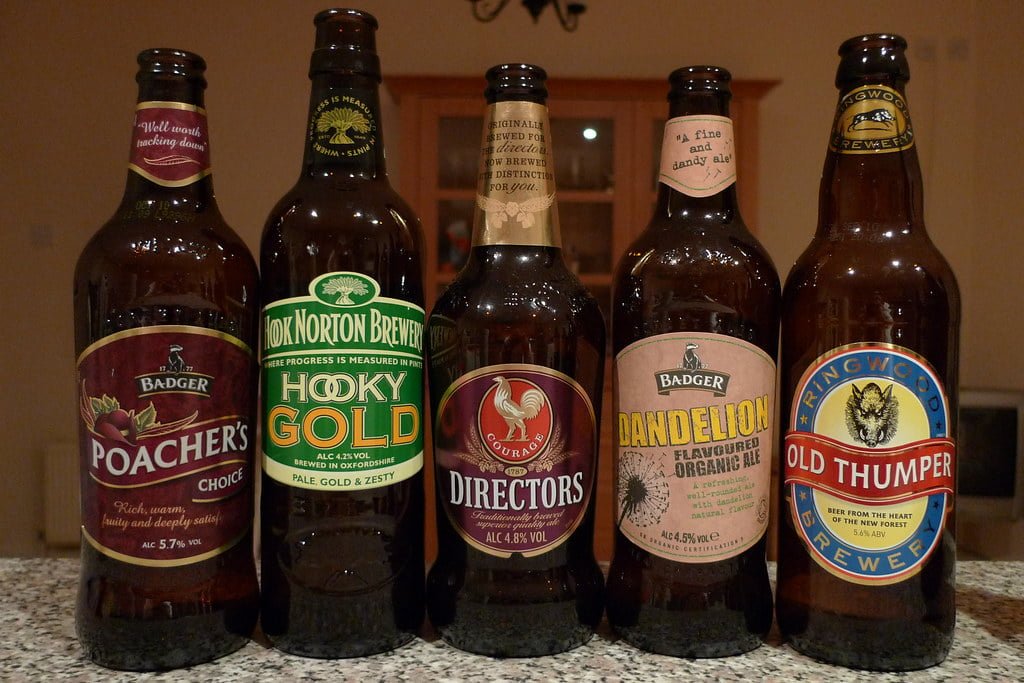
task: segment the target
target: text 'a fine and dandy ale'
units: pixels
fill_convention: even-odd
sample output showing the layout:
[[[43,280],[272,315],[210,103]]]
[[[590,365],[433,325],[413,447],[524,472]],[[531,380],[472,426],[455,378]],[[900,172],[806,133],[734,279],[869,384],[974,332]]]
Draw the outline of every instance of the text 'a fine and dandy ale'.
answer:
[[[564,263],[560,244],[544,71],[532,65],[497,65],[487,72],[487,113],[484,124],[472,247],[468,262],[434,307],[427,330],[438,513],[439,555],[428,576],[428,613],[443,639],[462,649],[493,656],[534,656],[564,651],[587,641],[602,616],[603,577],[593,555],[593,518],[605,328],[597,303]]]
[[[221,218],[213,195],[208,131],[203,100],[205,63],[197,54],[157,48],[139,54],[139,91],[126,187],[120,207],[84,248],[75,271],[74,302],[78,376],[83,540],[77,614],[77,635],[89,659],[117,669],[150,670],[189,666],[241,648],[257,622],[258,592],[252,545],[257,329],[256,266],[245,245]]]
[[[840,92],[822,180],[817,233],[789,275],[784,292],[782,371],[783,428],[777,614],[781,630],[796,648],[818,659],[861,669],[894,670],[918,669],[943,661],[950,646],[955,620],[954,590],[957,375],[960,300],[954,273],[925,233],[920,166],[905,90],[909,75],[905,41],[896,35],[874,34],[849,39],[841,47],[836,83]]]
[[[261,240],[263,461],[262,496],[262,628],[276,647],[295,654],[317,657],[362,656],[390,649],[412,640],[424,615],[423,467],[423,315],[420,223],[390,185],[385,171],[378,88],[382,76],[375,48],[376,19],[356,10],[327,10],[315,16],[316,38],[309,71],[312,84],[303,169],[298,181],[271,212]]]
[[[766,252],[745,226],[737,207],[735,146],[729,110],[730,74],[720,67],[696,66],[677,70],[670,76],[669,117],[664,130],[657,207],[650,223],[621,259],[616,272],[613,311],[615,450],[615,546],[608,582],[608,616],[614,630],[630,643],[649,651],[687,657],[732,655],[758,647],[771,625],[771,594],[765,555],[774,431],[776,359],[779,322],[779,278]]]

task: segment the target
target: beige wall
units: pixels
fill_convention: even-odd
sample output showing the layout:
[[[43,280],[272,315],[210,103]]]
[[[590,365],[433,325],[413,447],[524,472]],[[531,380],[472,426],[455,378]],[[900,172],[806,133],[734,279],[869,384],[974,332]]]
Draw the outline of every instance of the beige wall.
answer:
[[[965,305],[962,378],[963,384],[1024,389],[1024,366],[1018,346],[1024,330],[1020,299],[1024,291],[1021,176],[1023,91],[1019,86],[1019,37],[1024,34],[1024,3],[1005,1],[860,0],[852,12],[850,3],[729,1],[698,3],[667,0],[591,1],[577,34],[564,34],[547,15],[534,27],[515,1],[494,24],[476,24],[465,1],[365,0],[360,4],[380,19],[379,47],[385,72],[478,75],[495,62],[517,60],[539,62],[554,76],[663,78],[674,67],[703,61],[725,65],[738,77],[783,80],[763,103],[759,229],[779,268],[785,273],[810,237],[816,218],[816,192],[836,95],[832,84],[838,43],[857,32],[897,31],[909,38],[913,78],[908,89],[924,166],[928,228],[959,274]],[[40,552],[42,453],[48,443],[75,439],[70,283],[76,256],[87,239],[115,208],[122,189],[135,93],[134,56],[143,47],[168,46],[196,50],[208,60],[208,95],[217,191],[223,213],[255,249],[266,213],[298,174],[308,88],[305,72],[312,39],[311,18],[322,2],[11,2],[0,4],[0,186],[4,202],[0,217],[0,419],[5,437],[0,456],[0,555]],[[385,133],[393,157],[402,150],[392,110]]]

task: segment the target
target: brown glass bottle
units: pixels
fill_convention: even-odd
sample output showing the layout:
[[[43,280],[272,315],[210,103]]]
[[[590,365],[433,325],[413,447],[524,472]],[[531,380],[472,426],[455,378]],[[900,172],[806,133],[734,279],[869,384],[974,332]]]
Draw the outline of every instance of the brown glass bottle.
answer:
[[[904,39],[889,33],[855,37],[842,44],[836,82],[840,96],[821,183],[818,227],[813,240],[794,266],[785,285],[782,339],[783,448],[777,614],[781,631],[799,651],[825,661],[862,669],[905,671],[942,662],[950,646],[955,619],[954,586],[955,545],[953,512],[960,300],[954,273],[925,233],[921,174],[905,94],[909,73]]]
[[[646,229],[628,249],[615,272],[613,310],[613,345],[616,356],[614,389],[616,425],[615,542],[607,589],[608,618],[616,633],[639,648],[674,656],[711,657],[740,653],[757,647],[772,625],[772,601],[765,556],[780,303],[779,278],[769,256],[746,227],[738,210],[732,123],[729,118],[730,74],[717,66],[679,68],[670,75],[669,120],[665,129],[656,210]]]
[[[536,66],[510,63],[487,71],[487,103],[472,246],[468,262],[435,305],[428,326],[428,359],[434,432],[439,554],[427,580],[429,618],[445,640],[461,649],[499,657],[552,654],[587,642],[602,615],[603,577],[593,555],[594,489],[605,336],[604,323],[596,301],[565,265],[560,244],[544,71]]]
[[[375,44],[376,19],[356,10],[327,10],[315,16],[316,40],[309,71],[312,84],[308,132],[301,178],[271,212],[262,237],[264,475],[262,479],[262,628],[278,649],[313,657],[357,657],[394,648],[414,638],[424,615],[423,462],[422,416],[423,390],[422,335],[424,321],[421,259],[422,237],[418,220],[388,182],[380,127],[379,86],[381,75]]]
[[[139,92],[127,183],[120,207],[83,249],[74,276],[75,339],[79,370],[83,535],[76,629],[86,656],[98,663],[116,669],[149,670],[182,667],[216,658],[243,646],[254,627],[259,609],[252,532],[256,386],[257,270],[247,247],[225,223],[215,202],[209,163],[209,143],[203,99],[205,62],[197,55],[179,50],[151,49],[138,55]]]

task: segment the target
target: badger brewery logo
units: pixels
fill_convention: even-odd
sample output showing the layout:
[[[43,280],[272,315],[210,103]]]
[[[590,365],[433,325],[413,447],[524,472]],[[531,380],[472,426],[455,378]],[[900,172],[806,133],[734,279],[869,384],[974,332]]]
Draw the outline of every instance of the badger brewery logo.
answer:
[[[212,375],[196,372],[194,368],[186,359],[187,351],[181,344],[171,343],[168,347],[166,362],[160,365],[158,371],[135,376],[135,381],[138,398],[168,393],[184,393],[208,398],[212,391],[214,379]]]
[[[668,395],[675,390],[690,389],[707,391],[718,397],[723,397],[727,394],[730,377],[728,373],[712,370],[702,361],[698,352],[701,347],[695,342],[687,342],[677,368],[658,371],[655,375],[657,394]]]

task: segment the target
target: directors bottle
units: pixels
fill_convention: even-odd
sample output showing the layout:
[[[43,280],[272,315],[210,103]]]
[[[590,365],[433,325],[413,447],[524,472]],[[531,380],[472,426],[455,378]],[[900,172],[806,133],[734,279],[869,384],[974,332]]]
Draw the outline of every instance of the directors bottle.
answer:
[[[270,213],[261,242],[263,321],[262,377],[263,467],[261,510],[262,628],[276,647],[291,653],[314,657],[353,657],[389,650],[413,639],[424,615],[423,464],[422,408],[423,396],[422,340],[424,321],[420,226],[417,218],[389,184],[385,169],[378,89],[382,74],[375,48],[376,19],[356,10],[327,10],[315,16],[316,38],[309,71],[312,87],[303,167],[298,181]]]
[[[428,576],[428,614],[443,638],[460,649],[497,657],[546,655],[586,643],[603,614],[603,577],[593,555],[594,503],[605,330],[597,302],[566,265],[561,247],[552,160],[545,71],[535,66],[509,63],[488,70],[481,160],[469,261],[435,304],[428,326],[430,387],[433,424],[439,555]]]
[[[741,653],[759,646],[772,624],[772,602],[766,559],[780,300],[779,278],[766,252],[746,227],[737,207],[736,150],[729,111],[730,73],[716,66],[693,66],[676,70],[670,75],[669,111],[662,146],[657,207],[649,224],[620,261],[615,278],[613,312],[615,451],[615,542],[607,589],[608,618],[616,633],[635,646],[658,653],[687,657],[713,657]]]
[[[256,265],[244,243],[223,221],[213,194],[208,129],[203,99],[205,62],[197,55],[180,50],[152,49],[138,55],[138,95],[126,188],[119,209],[82,250],[74,276],[75,343],[78,359],[82,513],[81,575],[76,617],[78,638],[88,658],[107,667],[132,670],[156,670],[183,667],[213,659],[244,646],[258,618],[258,591],[252,536],[258,321]]]
[[[815,236],[790,273],[784,289],[781,380],[783,440],[777,603],[777,615],[782,634],[799,650],[818,659],[864,670],[914,670],[942,662],[950,646],[955,621],[954,540],[955,450],[960,299],[954,274],[925,231],[921,174],[905,90],[909,76],[905,39],[889,33],[855,37],[843,43],[835,82],[840,94],[820,187],[819,220]]]

